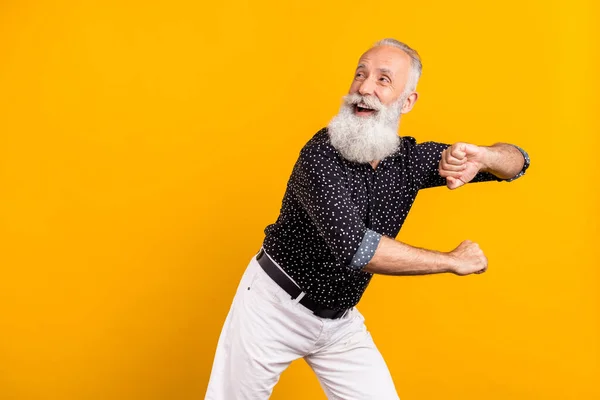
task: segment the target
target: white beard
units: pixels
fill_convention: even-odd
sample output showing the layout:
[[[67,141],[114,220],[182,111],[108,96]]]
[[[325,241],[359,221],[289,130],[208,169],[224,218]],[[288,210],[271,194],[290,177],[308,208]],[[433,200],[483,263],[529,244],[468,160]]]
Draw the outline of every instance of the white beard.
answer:
[[[404,96],[394,103],[388,106],[383,105],[375,96],[363,96],[356,93],[344,96],[342,105],[339,112],[331,121],[328,126],[328,131],[331,143],[341,154],[347,160],[360,163],[367,163],[377,160],[381,160],[396,151],[400,143],[400,138],[398,134],[398,130],[401,114],[401,107],[405,100]],[[377,110],[374,115],[366,116],[358,116],[354,114],[355,105],[362,103],[373,109]]]

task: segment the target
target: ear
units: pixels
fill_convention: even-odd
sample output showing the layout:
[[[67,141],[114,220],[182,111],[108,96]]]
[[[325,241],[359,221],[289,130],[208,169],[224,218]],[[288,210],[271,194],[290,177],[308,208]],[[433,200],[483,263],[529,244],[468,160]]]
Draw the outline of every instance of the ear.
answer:
[[[412,110],[419,96],[417,92],[412,92],[407,98],[402,106],[401,113],[403,114],[407,113]]]

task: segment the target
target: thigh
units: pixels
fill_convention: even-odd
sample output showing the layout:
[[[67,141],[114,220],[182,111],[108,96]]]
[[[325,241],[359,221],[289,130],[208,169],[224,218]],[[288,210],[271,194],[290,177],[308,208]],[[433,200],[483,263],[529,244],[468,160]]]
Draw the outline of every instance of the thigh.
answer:
[[[366,399],[388,400],[399,399],[389,370],[364,323],[364,319],[357,310],[353,309],[357,314],[349,330],[342,336],[336,339],[333,343],[304,358],[318,377],[321,384],[329,399],[359,400]]]
[[[292,361],[303,356],[302,348],[306,346],[305,340],[308,336],[297,333],[303,332],[303,321],[297,321],[294,315],[288,313],[282,297],[273,289],[279,289],[274,282],[265,281],[269,278],[253,259],[241,281],[220,336],[205,399],[217,400],[260,399],[268,399],[281,374]]]

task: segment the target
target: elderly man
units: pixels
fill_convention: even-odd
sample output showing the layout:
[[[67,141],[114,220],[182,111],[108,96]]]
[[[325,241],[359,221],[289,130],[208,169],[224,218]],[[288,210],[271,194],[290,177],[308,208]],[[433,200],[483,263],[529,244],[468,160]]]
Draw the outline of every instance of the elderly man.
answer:
[[[450,252],[421,249],[394,240],[400,229],[419,190],[444,185],[453,190],[468,182],[511,181],[522,175],[530,164],[526,152],[515,145],[499,143],[488,147],[465,143],[446,144],[434,142],[417,144],[414,138],[398,136],[400,117],[412,109],[418,98],[416,86],[421,73],[421,61],[416,51],[395,39],[385,39],[377,43],[360,58],[350,89],[339,112],[327,127],[316,133],[303,148],[291,174],[278,219],[265,229],[266,237],[258,254],[252,258],[242,278],[219,339],[206,399],[268,399],[280,375],[292,361],[303,357],[316,374],[329,399],[399,399],[392,378],[385,363],[364,324],[364,319],[356,307],[373,274],[406,275],[449,273],[464,275],[485,272],[488,261],[476,242],[464,241]]]

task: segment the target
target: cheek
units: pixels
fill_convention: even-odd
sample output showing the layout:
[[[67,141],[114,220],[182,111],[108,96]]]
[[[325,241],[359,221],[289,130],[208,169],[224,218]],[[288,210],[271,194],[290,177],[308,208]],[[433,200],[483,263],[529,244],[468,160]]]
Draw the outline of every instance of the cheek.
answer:
[[[395,94],[393,91],[388,88],[382,88],[378,90],[377,90],[375,94],[376,94],[380,101],[385,105],[389,105],[393,103],[394,102]]]
[[[378,89],[375,93],[379,99],[384,104],[388,106],[398,100],[398,95],[395,90],[391,87],[387,86],[388,87],[383,87]]]

